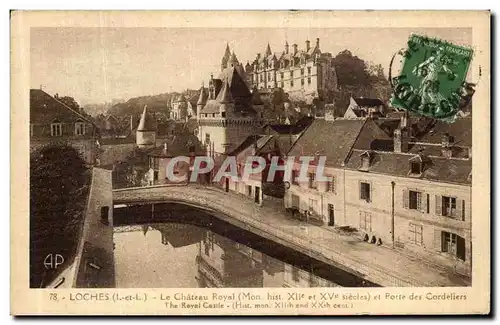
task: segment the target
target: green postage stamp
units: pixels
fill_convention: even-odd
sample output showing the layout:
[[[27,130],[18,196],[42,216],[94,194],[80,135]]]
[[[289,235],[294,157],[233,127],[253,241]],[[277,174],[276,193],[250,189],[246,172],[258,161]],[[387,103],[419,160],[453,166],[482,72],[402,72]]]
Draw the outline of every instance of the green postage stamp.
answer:
[[[466,105],[472,96],[473,86],[465,81],[473,53],[472,49],[452,44],[444,41],[417,35],[412,35],[408,41],[408,49],[403,53],[404,61],[400,75],[391,80],[394,90],[394,94],[390,103],[395,107],[403,109],[422,115],[450,122],[454,120],[460,108]]]

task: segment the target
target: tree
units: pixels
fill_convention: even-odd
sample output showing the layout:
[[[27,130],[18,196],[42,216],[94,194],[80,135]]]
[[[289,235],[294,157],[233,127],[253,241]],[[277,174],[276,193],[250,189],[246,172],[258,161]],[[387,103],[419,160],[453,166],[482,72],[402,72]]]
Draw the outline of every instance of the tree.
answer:
[[[83,107],[80,107],[80,106],[73,97],[67,96],[60,97],[56,94],[55,98],[69,107],[75,111],[87,117],[92,117],[84,111]]]
[[[54,271],[46,272],[43,263],[44,258],[49,254],[61,253],[67,262],[74,255],[78,241],[79,230],[83,221],[89,182],[90,177],[84,161],[77,150],[69,146],[48,145],[32,153],[30,159],[30,287],[36,287],[51,280],[55,275]]]
[[[354,87],[365,86],[369,84],[369,74],[367,70],[367,67],[364,61],[358,57],[353,55],[349,50],[345,50],[337,54],[337,55],[333,60],[333,64],[336,70],[339,88]]]

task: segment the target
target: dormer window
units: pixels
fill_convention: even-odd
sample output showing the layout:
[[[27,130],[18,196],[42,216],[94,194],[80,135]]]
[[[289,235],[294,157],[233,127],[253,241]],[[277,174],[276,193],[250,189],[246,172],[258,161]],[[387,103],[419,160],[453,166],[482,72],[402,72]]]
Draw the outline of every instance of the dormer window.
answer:
[[[424,169],[425,165],[425,163],[431,161],[425,156],[420,154],[415,156],[409,160],[409,171],[408,175],[411,176],[420,176],[422,173]]]
[[[51,123],[51,136],[62,136],[62,123],[61,123],[57,121],[53,121],[55,122]]]
[[[365,151],[360,155],[361,159],[361,164],[359,168],[359,170],[364,171],[368,171],[369,169],[372,157],[372,153],[369,151]]]
[[[79,136],[84,135],[85,135],[85,123],[80,121],[75,123],[75,135]]]
[[[421,163],[417,162],[411,162],[410,165],[410,172],[413,174],[421,174]]]

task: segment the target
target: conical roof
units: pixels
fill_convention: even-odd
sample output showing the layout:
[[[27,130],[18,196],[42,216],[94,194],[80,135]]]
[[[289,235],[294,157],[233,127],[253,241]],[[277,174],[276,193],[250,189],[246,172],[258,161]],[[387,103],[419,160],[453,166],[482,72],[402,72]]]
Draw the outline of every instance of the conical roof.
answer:
[[[229,61],[229,63],[231,63],[235,65],[238,63],[237,57],[236,56],[234,52],[234,50],[231,55],[231,57]]]
[[[227,80],[224,85],[217,98],[218,102],[222,104],[225,103],[231,103],[234,101],[230,91],[229,85]]]
[[[148,114],[147,109],[147,105],[145,105],[144,108],[137,130],[138,131],[155,131],[156,129],[156,124],[154,118]]]
[[[272,53],[271,50],[269,42],[267,45],[266,52],[265,51],[266,56],[272,55],[270,54]]]
[[[204,87],[202,86],[200,90],[200,93],[199,98],[197,104],[198,105],[204,105],[206,103],[208,96],[207,92],[206,92]]]

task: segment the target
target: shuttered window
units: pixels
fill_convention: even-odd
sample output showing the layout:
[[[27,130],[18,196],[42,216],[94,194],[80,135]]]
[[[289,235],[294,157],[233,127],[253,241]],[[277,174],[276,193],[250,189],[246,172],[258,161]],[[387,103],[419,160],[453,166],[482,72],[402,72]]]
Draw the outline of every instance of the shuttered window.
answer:
[[[409,231],[410,237],[409,235],[410,242],[418,245],[422,245],[423,243],[423,227],[424,226],[411,223],[409,225]]]
[[[451,218],[455,218],[461,220],[465,220],[465,201],[452,196],[443,196],[435,195],[435,211],[436,215],[441,216],[445,216]]]
[[[362,211],[359,212],[360,222],[360,229],[365,231],[367,232],[371,232],[372,230],[372,218],[370,213]]]

